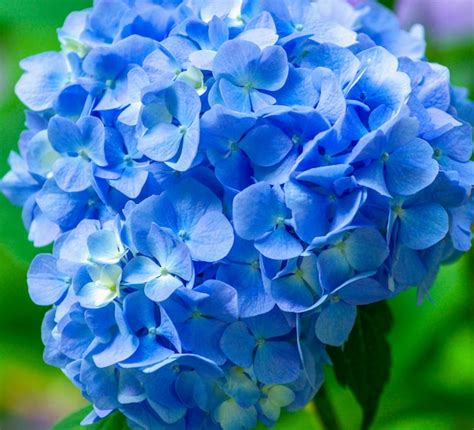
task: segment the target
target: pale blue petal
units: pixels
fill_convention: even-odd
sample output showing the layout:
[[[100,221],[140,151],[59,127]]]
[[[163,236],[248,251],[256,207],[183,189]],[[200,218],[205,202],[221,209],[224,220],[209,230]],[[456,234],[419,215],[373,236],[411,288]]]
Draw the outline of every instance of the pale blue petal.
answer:
[[[234,239],[234,232],[230,223],[222,213],[214,211],[210,211],[200,218],[190,234],[189,240],[185,241],[194,259],[206,262],[214,262],[222,259],[228,254],[232,247]]]
[[[183,139],[183,135],[180,131],[179,128],[172,124],[160,123],[155,126],[150,130],[141,138],[138,145],[138,149],[149,158],[155,161],[167,161],[176,156],[179,150]]]
[[[255,242],[255,246],[265,257],[276,260],[283,260],[295,258],[301,255],[303,251],[303,247],[300,241],[288,232],[285,227],[279,227],[266,237]]]
[[[123,281],[132,284],[140,284],[145,283],[154,279],[161,275],[161,268],[154,262],[150,259],[146,257],[141,256],[137,256],[127,263],[124,269],[123,277]]]
[[[92,166],[89,161],[81,157],[67,157],[59,159],[54,163],[53,172],[54,177],[59,187],[66,192],[80,192],[85,190],[91,186],[92,182]]]
[[[168,272],[178,276],[187,281],[191,279],[193,272],[193,266],[188,248],[172,234],[160,228],[155,224],[153,224],[150,230],[147,241],[148,249],[157,260],[162,268],[166,269]]]
[[[119,262],[123,255],[124,251],[119,243],[116,234],[110,230],[103,230],[92,233],[87,239],[88,249],[93,261],[100,264],[115,264]]]
[[[248,71],[248,64],[256,62],[260,58],[261,52],[259,48],[256,44],[247,41],[237,40],[233,40],[224,43],[218,52],[214,61],[213,68],[213,72],[216,79],[223,78],[235,84],[245,85],[250,78]]]
[[[71,282],[69,278],[58,271],[56,264],[56,260],[52,255],[46,254],[39,254],[32,262],[28,272],[28,287],[30,296],[34,303],[40,305],[51,305],[57,302],[63,297]]]
[[[165,300],[169,298],[175,291],[183,285],[182,281],[178,278],[172,275],[163,275],[159,277],[148,282],[145,287],[145,294],[152,300],[156,302],[160,302]]]
[[[201,105],[200,99],[195,89],[194,89],[189,85],[183,82],[178,81],[169,89],[166,92],[165,98],[166,104],[172,116],[178,120],[181,125],[188,127],[194,122],[200,113]]]

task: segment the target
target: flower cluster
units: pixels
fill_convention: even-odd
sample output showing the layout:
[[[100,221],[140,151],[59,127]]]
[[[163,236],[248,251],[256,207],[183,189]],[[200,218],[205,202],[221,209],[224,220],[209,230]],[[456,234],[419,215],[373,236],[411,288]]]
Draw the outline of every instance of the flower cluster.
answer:
[[[36,256],[28,275],[29,290],[34,303],[53,306],[44,319],[45,361],[62,369],[95,407],[84,423],[94,422],[119,409],[134,429],[253,429],[259,420],[270,426],[278,420],[281,408],[302,409],[323,383],[322,366],[328,363],[324,345],[343,346],[355,322],[357,306],[383,300],[415,285],[421,298],[427,294],[439,268],[470,248],[474,213],[471,127],[472,107],[461,91],[450,86],[448,69],[425,61],[422,30],[403,31],[392,13],[372,1],[353,6],[342,0],[97,0],[91,9],[71,14],[58,32],[62,50],[35,55],[21,62],[24,73],[15,89],[27,108],[27,130],[21,135],[19,153],[10,154],[11,171],[1,180],[2,191],[22,209],[30,239],[39,247],[54,242],[53,253]]]

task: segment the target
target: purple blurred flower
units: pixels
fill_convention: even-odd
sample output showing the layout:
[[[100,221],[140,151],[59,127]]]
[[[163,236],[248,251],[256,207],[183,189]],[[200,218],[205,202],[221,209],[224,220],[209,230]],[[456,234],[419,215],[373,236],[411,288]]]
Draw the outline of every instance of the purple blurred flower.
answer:
[[[420,23],[424,25],[431,36],[440,39],[458,37],[463,37],[474,34],[474,2],[470,0],[398,0],[397,7],[397,12],[403,26],[410,26],[416,23]],[[358,0],[349,0],[353,2]]]

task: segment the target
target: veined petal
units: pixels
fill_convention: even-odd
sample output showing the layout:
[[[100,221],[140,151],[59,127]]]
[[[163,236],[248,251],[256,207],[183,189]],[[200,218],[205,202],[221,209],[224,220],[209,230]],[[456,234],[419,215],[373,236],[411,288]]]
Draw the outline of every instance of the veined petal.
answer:
[[[183,285],[182,281],[173,275],[167,274],[168,275],[163,275],[148,282],[145,286],[145,294],[152,300],[156,302],[160,302],[165,300],[169,298],[174,292],[176,290]]]

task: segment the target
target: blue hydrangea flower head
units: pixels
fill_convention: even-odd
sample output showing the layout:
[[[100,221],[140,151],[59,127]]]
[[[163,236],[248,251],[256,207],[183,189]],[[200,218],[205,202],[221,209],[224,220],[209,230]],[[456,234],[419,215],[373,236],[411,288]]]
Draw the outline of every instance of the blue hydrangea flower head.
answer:
[[[284,408],[291,411],[303,408],[323,384],[327,345],[338,347],[346,343],[357,317],[357,307],[385,300],[410,287],[417,287],[420,300],[429,292],[441,264],[451,261],[470,249],[474,216],[474,173],[472,131],[474,106],[464,90],[451,86],[447,68],[427,62],[424,38],[417,27],[405,32],[392,13],[374,1],[363,1],[356,7],[343,0],[96,0],[91,8],[70,15],[58,33],[62,50],[40,54],[22,61],[23,74],[15,90],[28,109],[18,151],[9,156],[10,170],[0,182],[1,191],[16,205],[21,206],[30,241],[39,247],[54,243],[53,252],[38,254],[28,272],[28,291],[35,304],[49,307],[42,328],[46,362],[63,370],[94,408],[82,424],[92,424],[119,410],[133,429],[240,430],[275,424]]]

